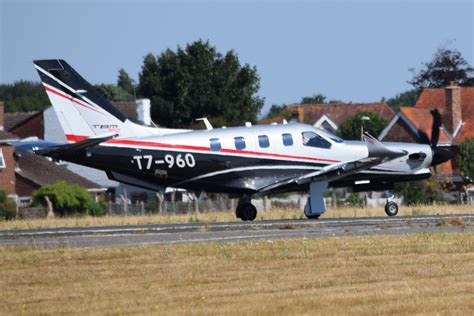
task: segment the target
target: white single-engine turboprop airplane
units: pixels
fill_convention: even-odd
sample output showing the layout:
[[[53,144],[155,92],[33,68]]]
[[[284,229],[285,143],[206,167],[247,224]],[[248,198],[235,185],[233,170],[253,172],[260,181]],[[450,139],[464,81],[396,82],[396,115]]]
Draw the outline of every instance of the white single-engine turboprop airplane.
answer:
[[[309,125],[297,123],[221,128],[212,128],[209,123],[206,130],[186,130],[148,127],[136,124],[125,117],[108,101],[63,60],[39,60],[34,62],[43,84],[70,144],[39,150],[39,154],[103,170],[111,179],[153,190],[164,190],[167,186],[199,191],[220,192],[240,196],[235,215],[243,220],[255,220],[257,212],[250,197],[273,193],[309,190],[310,196],[303,212],[309,218],[318,218],[326,209],[322,193],[329,187],[351,187],[354,191],[391,190],[395,182],[410,181],[428,178],[431,174],[429,168],[454,157],[450,152],[437,147],[441,119],[437,111],[432,112],[434,118],[431,143],[426,135],[419,133],[425,144],[403,143],[382,143],[366,132],[364,141],[345,141],[329,133]],[[388,201],[385,208],[387,214],[391,216],[398,214],[398,206],[392,201]]]

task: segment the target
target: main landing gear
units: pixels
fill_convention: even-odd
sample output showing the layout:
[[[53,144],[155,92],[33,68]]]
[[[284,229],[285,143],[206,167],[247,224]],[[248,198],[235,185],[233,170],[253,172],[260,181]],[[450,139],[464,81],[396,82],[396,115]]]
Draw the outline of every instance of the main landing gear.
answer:
[[[323,196],[324,191],[328,186],[328,181],[321,181],[319,182],[312,182],[310,185],[310,189],[309,191],[310,195],[308,199],[304,209],[304,213],[308,219],[317,219],[326,211],[326,207],[325,202]]]
[[[251,200],[249,196],[245,196],[240,198],[236,209],[236,217],[241,219],[244,221],[254,221],[257,215],[257,211],[256,207],[252,204],[251,205]]]
[[[394,200],[394,195],[393,195],[388,198],[387,197],[387,201],[385,205],[385,211],[388,216],[393,216],[397,215],[398,211],[398,206],[396,202]]]

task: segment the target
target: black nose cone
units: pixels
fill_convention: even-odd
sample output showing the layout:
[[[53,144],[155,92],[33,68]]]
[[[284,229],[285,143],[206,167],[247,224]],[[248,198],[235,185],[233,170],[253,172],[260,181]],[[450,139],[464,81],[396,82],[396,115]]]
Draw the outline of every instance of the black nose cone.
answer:
[[[455,154],[448,150],[437,147],[433,149],[433,156],[431,164],[431,166],[435,166],[442,163],[447,161],[455,157]]]

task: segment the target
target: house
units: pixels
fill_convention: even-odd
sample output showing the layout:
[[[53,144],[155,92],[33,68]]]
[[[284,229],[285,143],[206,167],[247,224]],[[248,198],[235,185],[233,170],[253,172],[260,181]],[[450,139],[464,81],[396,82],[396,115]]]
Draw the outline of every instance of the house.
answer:
[[[29,137],[37,137],[41,139],[44,138],[44,131],[43,126],[44,124],[42,112],[38,111],[34,112],[26,112],[4,113],[4,130],[17,136],[21,139]]]
[[[456,153],[459,152],[459,144],[469,137],[474,137],[474,87],[461,87],[452,82],[450,85],[444,88],[431,88],[423,89],[414,107],[402,107],[399,113],[395,116],[381,133],[379,139],[386,141],[420,142],[420,132],[424,133],[431,139],[431,128],[433,119],[430,112],[434,108],[438,109],[442,118],[442,126],[440,132],[438,146],[445,147]],[[459,191],[468,190],[474,196],[474,187],[467,185],[467,181],[460,174],[457,160],[454,159],[436,167],[436,171],[439,180],[446,183],[453,183]]]
[[[359,112],[368,112],[375,113],[389,121],[397,114],[385,103],[381,103],[340,103],[318,104],[298,104],[290,105],[286,111],[290,111],[294,120],[327,130],[332,133],[336,132],[341,124],[348,119],[354,116]],[[281,123],[284,118],[276,118],[272,119],[261,120],[261,123],[269,124],[275,122]]]
[[[306,104],[298,105],[299,111],[299,121],[314,125],[316,127],[325,129],[333,133],[337,131],[340,125],[348,119],[354,116],[359,112],[369,112],[377,114],[389,121],[395,116],[395,112],[385,103],[332,103],[328,104]]]

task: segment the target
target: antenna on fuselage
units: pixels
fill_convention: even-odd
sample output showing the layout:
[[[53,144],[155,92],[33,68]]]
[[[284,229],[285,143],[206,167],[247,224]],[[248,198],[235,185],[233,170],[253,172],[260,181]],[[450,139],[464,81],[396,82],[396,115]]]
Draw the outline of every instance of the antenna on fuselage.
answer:
[[[212,124],[211,124],[207,118],[208,117],[205,117],[201,118],[197,118],[196,121],[203,121],[205,125],[207,130],[212,130],[213,128]]]

